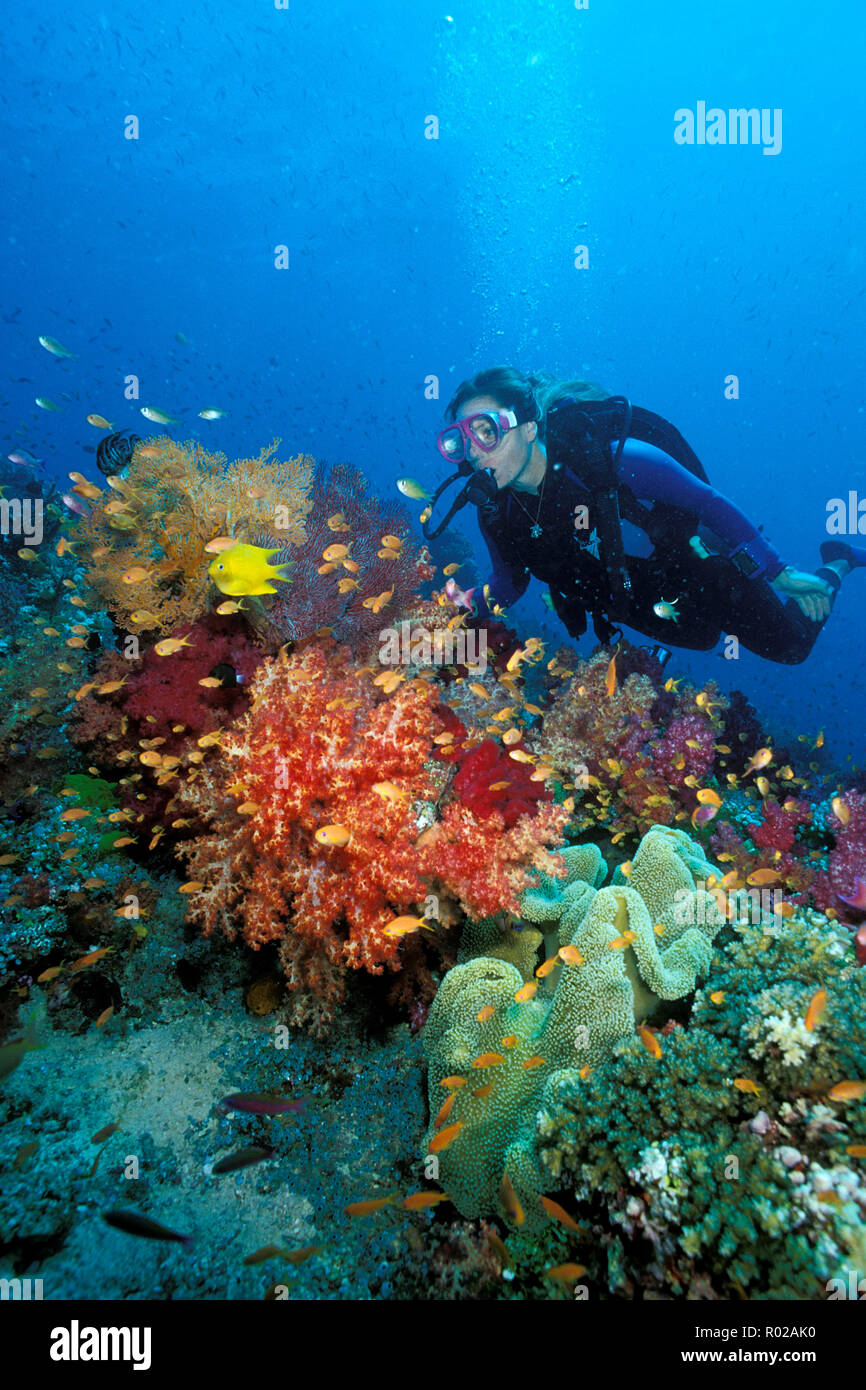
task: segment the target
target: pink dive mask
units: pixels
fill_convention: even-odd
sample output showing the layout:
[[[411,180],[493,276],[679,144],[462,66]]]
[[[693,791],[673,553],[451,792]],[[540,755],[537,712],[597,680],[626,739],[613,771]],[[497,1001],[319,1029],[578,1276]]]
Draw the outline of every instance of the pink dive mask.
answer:
[[[438,449],[445,459],[452,462],[460,462],[467,458],[471,442],[486,454],[497,447],[503,435],[518,424],[515,412],[508,410],[491,410],[477,413],[463,417],[441,431],[437,439]]]

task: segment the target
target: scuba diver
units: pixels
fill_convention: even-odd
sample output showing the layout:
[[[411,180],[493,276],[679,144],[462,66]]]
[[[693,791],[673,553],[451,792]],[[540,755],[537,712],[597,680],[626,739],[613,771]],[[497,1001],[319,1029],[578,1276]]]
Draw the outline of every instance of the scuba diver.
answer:
[[[559,383],[545,375],[527,376],[515,369],[497,366],[462,382],[446,409],[447,427],[437,436],[440,454],[460,469],[436,491],[431,506],[454,477],[468,476],[467,484],[439,527],[423,522],[428,540],[440,534],[460,505],[473,501],[494,568],[483,598],[472,605],[480,622],[515,603],[534,576],[549,585],[551,604],[573,638],[585,633],[589,613],[599,642],[609,645],[620,636],[621,623],[659,642],[702,651],[731,636],[756,655],[781,663],[798,664],[809,655],[848,570],[866,564],[866,551],[834,539],[821,545],[822,567],[814,574],[788,567],[772,545],[734,504],[712,487],[698,458],[673,425],[659,416],[588,382]]]

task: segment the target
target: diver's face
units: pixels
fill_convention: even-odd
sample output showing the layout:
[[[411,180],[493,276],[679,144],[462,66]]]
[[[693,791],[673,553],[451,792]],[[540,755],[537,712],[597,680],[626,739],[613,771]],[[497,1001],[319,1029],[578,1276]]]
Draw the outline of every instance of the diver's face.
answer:
[[[492,469],[499,490],[508,487],[519,475],[529,463],[537,430],[537,423],[533,421],[512,428],[506,431],[495,448],[489,452],[482,451],[471,438],[467,442],[467,456],[476,470]],[[506,409],[503,405],[492,397],[482,396],[470,400],[461,406],[460,418],[485,411]]]

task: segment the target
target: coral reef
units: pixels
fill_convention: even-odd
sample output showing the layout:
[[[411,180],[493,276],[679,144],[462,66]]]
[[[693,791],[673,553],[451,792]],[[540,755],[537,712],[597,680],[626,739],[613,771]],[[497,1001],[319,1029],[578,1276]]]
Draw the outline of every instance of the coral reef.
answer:
[[[570,1181],[588,1225],[618,1231],[594,1277],[613,1292],[633,1296],[637,1287],[693,1298],[808,1299],[827,1296],[827,1281],[862,1266],[866,1187],[861,1165],[848,1156],[866,1136],[863,1106],[828,1098],[835,1084],[866,1071],[862,1031],[866,978],[856,967],[845,930],[810,909],[800,917],[726,932],[706,985],[698,991],[687,1028],[675,1027],[661,1041],[659,1057],[651,1056],[636,1039],[615,1045],[608,1059],[585,1078],[562,1072],[547,1089],[537,1118],[536,1139],[545,1171],[560,1184]],[[816,1024],[803,1024],[817,990],[826,990],[826,1005]]]
[[[831,1279],[866,1273],[866,1051],[864,1047],[866,787],[835,772],[821,734],[772,738],[743,695],[667,676],[651,652],[625,644],[584,658],[458,608],[453,584],[472,585],[469,543],[455,533],[426,550],[401,503],[376,498],[355,468],[277,459],[276,444],[240,462],[164,438],[139,443],[127,473],[96,485],[76,474],[64,517],[51,483],[0,465],[0,486],[44,507],[43,539],[0,536],[0,1036],[13,1039],[13,1071],[2,1078],[7,1248],[18,1272],[51,1260],[58,1287],[75,1289],[82,1245],[108,1258],[124,1293],[163,1296],[211,1296],[215,1271],[235,1296],[274,1296],[274,1276],[310,1297],[567,1298],[544,1268],[578,1261],[602,1298],[823,1298]],[[122,1233],[82,1229],[118,1178],[93,1148],[119,1122],[147,1158],[139,1191],[187,1224],[177,1183],[178,1153],[200,1172],[195,1211],[225,1216],[211,1144],[268,1143],[266,1157],[244,1177],[243,1235],[185,1267],[142,1245],[124,1259]],[[274,595],[224,604],[207,576],[215,535],[278,547],[295,568]],[[289,1122],[217,1108],[210,1125],[186,1132],[192,1084],[199,1118],[221,1093],[243,1086],[292,1096]],[[292,1270],[255,1271],[243,1257],[278,1238]],[[171,1142],[149,1138],[171,1092]],[[427,1056],[429,1111],[424,1114],[422,1051]]]
[[[302,454],[286,461],[275,460],[279,440],[264,448],[258,457],[228,463],[223,454],[206,452],[198,443],[179,444],[165,436],[138,444],[124,476],[113,479],[112,496],[88,483],[84,494],[91,503],[90,514],[79,522],[77,545],[82,555],[88,555],[86,581],[98,601],[108,608],[119,625],[133,633],[148,631],[169,632],[180,623],[193,621],[205,611],[214,590],[207,570],[211,557],[204,548],[212,538],[226,534],[251,543],[286,547],[285,559],[305,538],[306,519],[314,504],[310,495],[313,461]]]
[[[306,637],[323,627],[329,627],[337,641],[349,645],[362,662],[379,648],[378,634],[401,614],[418,585],[434,576],[427,554],[409,535],[408,512],[399,502],[384,502],[368,491],[367,481],[359,471],[346,464],[328,465],[316,464],[313,486],[313,512],[308,521],[306,540],[293,555],[292,585],[280,587],[266,613],[257,619],[265,636],[275,635],[278,642]],[[348,553],[339,561],[327,562],[324,551],[345,544]],[[382,545],[385,535],[400,541],[396,549]]]
[[[223,736],[221,760],[198,768],[174,795],[173,814],[200,816],[207,830],[181,850],[193,882],[203,885],[190,896],[190,920],[209,933],[218,929],[255,947],[275,940],[294,1001],[293,1016],[322,1027],[343,995],[345,967],[376,972],[400,966],[399,940],[383,933],[394,916],[422,909],[429,892],[442,892],[478,915],[516,902],[533,865],[544,866],[543,844],[556,842],[566,817],[549,804],[506,831],[498,812],[482,823],[455,802],[441,809],[437,803],[447,787],[445,766],[434,758],[434,738],[443,731],[435,688],[421,680],[405,681],[387,698],[369,674],[352,664],[350,651],[325,640],[263,664],[253,680],[251,710]],[[337,828],[329,844],[327,827]]]
[[[485,956],[454,967],[445,977],[432,1007],[423,1039],[429,1066],[430,1129],[426,1149],[436,1154],[436,1130],[444,1123],[461,1127],[439,1158],[439,1179],[465,1217],[508,1213],[501,1192],[504,1178],[513,1186],[530,1228],[546,1222],[538,1196],[552,1184],[540,1167],[534,1145],[535,1116],[549,1089],[566,1077],[577,1083],[608,1059],[615,1044],[633,1035],[635,1023],[651,1014],[661,999],[674,1000],[689,994],[710,966],[712,941],[724,920],[713,897],[695,884],[712,872],[698,847],[682,832],[656,827],[643,838],[626,886],[597,887],[608,871],[596,846],[569,847],[559,854],[565,878],[543,878],[538,888],[525,890],[520,904],[524,915],[553,935],[551,961],[559,975],[544,972],[536,993],[512,964]],[[452,1101],[442,1106],[453,1085]]]

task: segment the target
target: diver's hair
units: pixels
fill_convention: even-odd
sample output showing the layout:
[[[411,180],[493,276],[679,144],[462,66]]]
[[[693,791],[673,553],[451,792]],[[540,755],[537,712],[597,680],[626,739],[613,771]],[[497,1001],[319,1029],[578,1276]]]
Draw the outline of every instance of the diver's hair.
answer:
[[[456,390],[446,409],[446,417],[453,421],[464,404],[475,397],[489,396],[495,399],[503,409],[514,410],[519,424],[534,420],[539,422],[538,437],[544,439],[546,414],[552,405],[567,397],[585,400],[605,400],[611,394],[598,383],[581,380],[560,381],[551,374],[542,372],[525,374],[516,368],[501,366],[487,369],[462,382]]]

